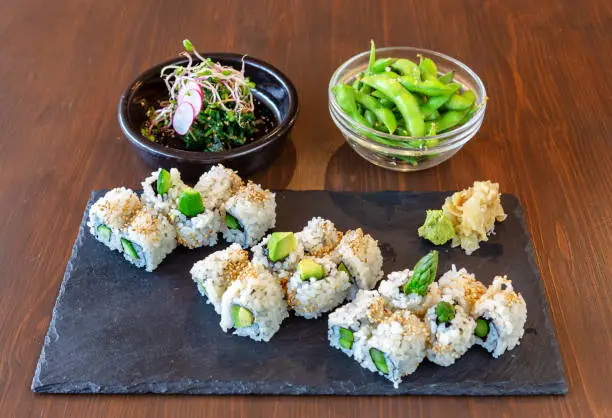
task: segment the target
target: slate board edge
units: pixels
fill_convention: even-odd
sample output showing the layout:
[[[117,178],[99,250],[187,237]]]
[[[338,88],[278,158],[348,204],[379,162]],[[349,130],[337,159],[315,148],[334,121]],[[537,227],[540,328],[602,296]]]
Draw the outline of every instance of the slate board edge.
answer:
[[[238,392],[235,387],[225,386],[227,382],[183,380],[174,382],[163,382],[168,386],[161,391],[159,382],[146,383],[127,386],[102,386],[89,383],[79,384],[75,382],[42,385],[39,379],[40,371],[46,360],[45,348],[57,334],[55,326],[57,315],[56,309],[57,303],[64,295],[67,280],[72,270],[71,260],[77,255],[82,242],[82,236],[77,234],[53,310],[52,317],[41,351],[31,386],[31,390],[36,393],[109,394],[185,394],[202,395],[206,394],[227,395],[253,394],[260,395],[378,395],[390,396],[403,395],[445,395],[447,389],[451,389],[451,396],[547,395],[562,395],[568,393],[568,387],[563,359],[560,353],[556,332],[550,318],[550,312],[539,269],[536,262],[531,234],[527,228],[520,200],[515,194],[504,194],[517,200],[518,204],[514,212],[528,238],[527,250],[529,263],[536,273],[539,289],[544,296],[545,320],[553,331],[553,347],[559,359],[563,380],[548,384],[523,386],[519,388],[504,388],[504,385],[480,386],[476,383],[471,390],[464,390],[450,385],[438,384],[427,387],[411,388],[405,387],[394,392],[377,393],[370,391],[354,391],[327,386],[321,388],[287,384],[279,388],[278,382],[272,383],[269,387],[267,382],[244,384],[244,390]],[[446,193],[436,191],[414,192],[392,191],[381,191],[379,192],[362,192],[357,194],[366,195],[384,193],[410,195],[435,194]],[[99,191],[93,191],[88,199],[79,228],[86,228],[88,209],[93,203],[94,197]],[[312,192],[321,192],[333,194],[356,193],[319,190],[282,190],[289,193]],[[70,384],[71,390],[65,386]]]
[[[567,385],[563,383],[553,383],[541,385],[528,385],[520,388],[501,385],[490,386],[481,386],[475,385],[472,389],[460,388],[454,385],[446,385],[442,384],[410,389],[399,389],[395,392],[377,392],[370,390],[361,390],[355,391],[348,387],[340,389],[327,386],[323,387],[315,387],[286,384],[282,387],[277,383],[258,382],[244,385],[241,391],[237,391],[231,382],[215,381],[200,382],[191,380],[185,380],[176,382],[150,383],[128,386],[101,386],[89,383],[79,384],[74,382],[43,385],[32,389],[37,393],[60,394],[167,394],[190,395],[263,395],[286,396],[304,395],[317,396],[394,396],[417,395],[452,396],[518,396],[565,395],[567,391]]]
[[[73,268],[72,261],[77,255],[82,243],[83,235],[77,232],[77,236],[73,245],[71,254],[68,260],[58,295],[55,301],[52,312],[52,316],[49,327],[44,339],[39,359],[36,366],[35,372],[31,386],[32,391],[37,392],[39,388],[43,387],[39,379],[40,372],[46,360],[45,347],[51,343],[53,336],[57,339],[56,323],[58,301],[62,298],[65,292],[67,281]],[[96,191],[92,191],[86,203],[79,229],[86,227],[89,209],[93,202]]]

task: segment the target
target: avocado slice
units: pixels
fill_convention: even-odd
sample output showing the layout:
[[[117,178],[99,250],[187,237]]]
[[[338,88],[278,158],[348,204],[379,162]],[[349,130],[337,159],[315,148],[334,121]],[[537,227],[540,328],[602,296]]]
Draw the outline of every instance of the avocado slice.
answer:
[[[384,353],[376,348],[372,348],[369,350],[370,356],[376,367],[381,373],[386,374],[389,372]]]
[[[96,229],[98,233],[98,234],[103,240],[108,241],[110,240],[111,234],[111,228],[106,225],[102,224],[99,224]]]
[[[345,272],[350,279],[351,275],[346,266],[343,262],[340,262],[340,263],[337,268],[339,272],[340,271]]]
[[[325,275],[325,270],[323,266],[317,263],[311,259],[304,259],[299,262],[298,268],[300,272],[300,276],[301,280],[305,281],[311,278],[318,280],[322,279]]]
[[[205,211],[204,207],[200,193],[193,188],[187,187],[181,191],[179,198],[178,205],[178,210],[183,214],[188,217],[193,217]]]
[[[163,195],[167,193],[172,186],[172,182],[170,172],[164,169],[160,169],[158,176],[156,187],[158,195]]]
[[[287,257],[297,246],[297,242],[293,233],[291,232],[273,232],[267,244],[268,256],[269,259],[274,262],[281,260]]]
[[[237,229],[241,229],[240,224],[237,219],[232,215],[228,213],[227,212],[225,219],[226,224],[228,228],[233,230]]]
[[[340,336],[339,343],[341,347],[347,349],[351,349],[354,341],[354,336],[352,331],[346,328],[345,328],[340,327],[339,332]]]
[[[254,321],[254,317],[252,313],[247,309],[241,306],[237,305],[232,305],[232,317],[235,328],[241,328],[248,327],[252,325]]]
[[[120,240],[124,251],[131,257],[135,259],[139,259],[140,258],[137,252],[134,247],[134,244],[130,241],[124,238],[121,238]]]
[[[489,332],[489,326],[488,321],[482,318],[478,318],[476,321],[476,326],[474,332],[474,334],[478,337],[482,339],[486,338]]]

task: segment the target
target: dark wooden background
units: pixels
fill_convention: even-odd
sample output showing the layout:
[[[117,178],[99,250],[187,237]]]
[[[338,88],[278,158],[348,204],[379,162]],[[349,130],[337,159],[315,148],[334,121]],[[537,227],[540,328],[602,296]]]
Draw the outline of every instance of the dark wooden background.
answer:
[[[611,308],[612,290],[612,2],[563,0],[296,1],[124,0],[3,0],[0,6],[0,296],[0,416],[140,417],[201,415],[282,417],[286,416],[347,417],[383,415],[387,417],[427,416],[514,416],[547,417],[612,416]],[[115,116],[120,91],[141,71],[158,62],[176,56],[182,39],[189,36],[201,51],[236,51],[270,61],[292,78],[300,94],[301,110],[291,143],[277,162],[254,178],[269,188],[359,190],[444,190],[464,188],[478,178],[499,181],[504,192],[518,194],[524,206],[568,375],[569,393],[566,397],[476,398],[396,397],[388,398],[108,396],[55,396],[31,394],[30,383],[68,257],[89,191],[121,185],[136,186],[148,171],[123,139]],[[485,122],[477,137],[447,163],[428,171],[402,175],[367,164],[350,150],[328,116],[326,88],[333,70],[349,57],[367,48],[370,37],[380,46],[413,45],[441,51],[464,61],[483,78],[490,96]]]

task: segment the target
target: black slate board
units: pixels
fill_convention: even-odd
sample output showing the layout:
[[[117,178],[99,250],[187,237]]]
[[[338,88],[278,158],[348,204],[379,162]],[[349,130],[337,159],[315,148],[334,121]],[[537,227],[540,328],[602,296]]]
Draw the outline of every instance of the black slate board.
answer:
[[[117,252],[110,252],[90,236],[83,221],[70,258],[32,384],[32,391],[52,393],[128,393],[378,395],[423,394],[448,395],[526,395],[567,393],[567,384],[541,281],[519,203],[514,196],[504,195],[502,203],[510,217],[496,227],[497,234],[470,257],[460,250],[440,247],[440,272],[446,271],[453,263],[476,273],[477,277],[488,285],[495,274],[508,274],[527,302],[528,314],[525,335],[520,346],[496,360],[479,347],[474,347],[452,367],[442,368],[425,361],[397,390],[385,379],[362,369],[353,361],[327,345],[326,317],[315,321],[290,317],[269,343],[260,343],[221,332],[214,309],[200,297],[188,273],[192,264],[218,248],[193,250],[176,249],[153,274],[131,267]],[[423,221],[425,209],[441,207],[446,193],[409,193],[401,192],[355,193],[281,191],[277,195],[278,209],[277,230],[299,230],[313,215],[329,218],[341,229],[361,227],[379,240],[383,252],[385,273],[408,267],[433,247],[417,237],[416,229]],[[102,193],[94,192],[88,206]]]

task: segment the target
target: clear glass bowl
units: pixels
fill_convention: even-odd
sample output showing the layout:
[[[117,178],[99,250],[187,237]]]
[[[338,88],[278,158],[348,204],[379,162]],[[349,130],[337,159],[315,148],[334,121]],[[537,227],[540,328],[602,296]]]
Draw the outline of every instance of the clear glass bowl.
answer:
[[[376,50],[376,58],[390,57],[417,60],[417,53],[430,58],[437,64],[440,75],[452,70],[455,72],[454,81],[460,83],[464,89],[472,89],[476,95],[476,104],[479,108],[466,123],[454,129],[436,136],[424,137],[412,137],[408,139],[438,139],[438,145],[424,148],[408,148],[384,145],[369,138],[364,134],[372,134],[385,139],[398,140],[406,140],[406,137],[385,133],[369,128],[354,121],[339,107],[331,88],[339,83],[350,84],[358,74],[367,68],[369,57],[369,51],[361,53],[349,59],[334,72],[329,84],[329,109],[331,118],[354,150],[365,159],[381,167],[398,171],[417,171],[435,166],[450,158],[475,135],[482,125],[486,108],[486,90],[480,78],[468,67],[459,61],[441,53],[413,47],[390,47]]]

